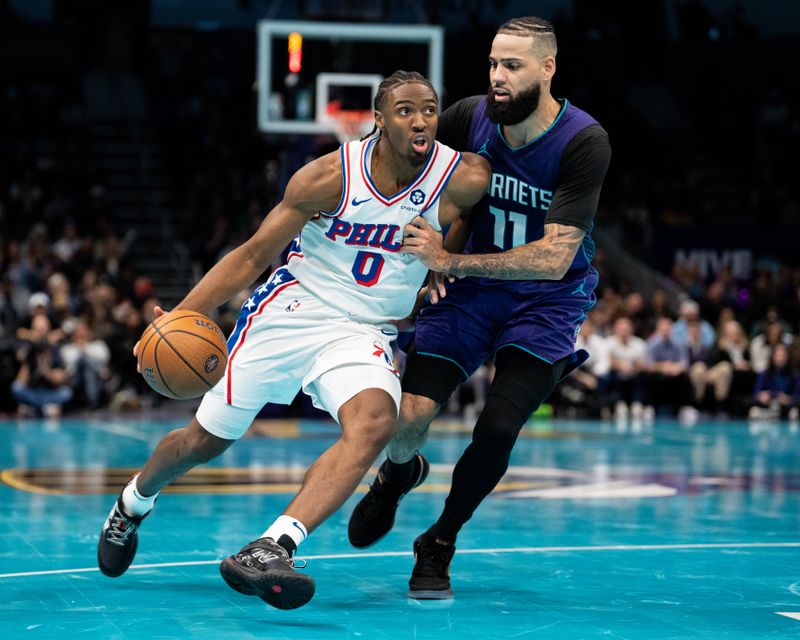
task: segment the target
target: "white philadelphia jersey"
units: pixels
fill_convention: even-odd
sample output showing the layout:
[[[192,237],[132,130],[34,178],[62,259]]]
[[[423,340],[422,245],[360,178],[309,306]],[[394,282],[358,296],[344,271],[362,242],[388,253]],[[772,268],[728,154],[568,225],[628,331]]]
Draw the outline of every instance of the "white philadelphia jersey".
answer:
[[[405,225],[417,216],[423,216],[436,230],[441,230],[438,214],[440,196],[461,158],[461,154],[436,141],[427,161],[415,179],[401,191],[389,197],[379,192],[369,173],[372,153],[379,137],[373,137],[367,140],[348,142],[340,147],[343,182],[342,198],[334,211],[321,212],[306,224],[291,246],[288,258],[288,268],[306,290],[356,321],[370,323],[381,323],[406,317],[413,308],[418,290],[424,283],[428,270],[416,256],[400,253]]]

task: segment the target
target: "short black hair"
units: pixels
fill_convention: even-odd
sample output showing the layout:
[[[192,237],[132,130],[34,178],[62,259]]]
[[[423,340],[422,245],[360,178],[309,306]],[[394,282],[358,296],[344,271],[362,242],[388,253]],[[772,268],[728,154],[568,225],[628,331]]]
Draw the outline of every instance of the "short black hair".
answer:
[[[534,38],[536,42],[535,47],[537,48],[541,47],[547,50],[551,50],[554,56],[557,51],[557,44],[555,30],[553,24],[542,18],[535,16],[525,16],[511,19],[506,22],[499,27],[496,33],[503,34]]]
[[[374,102],[374,110],[381,110],[387,92],[391,89],[403,84],[410,83],[420,83],[425,85],[431,89],[438,103],[438,94],[430,81],[421,74],[415,71],[411,71],[397,70],[381,82],[375,95]]]

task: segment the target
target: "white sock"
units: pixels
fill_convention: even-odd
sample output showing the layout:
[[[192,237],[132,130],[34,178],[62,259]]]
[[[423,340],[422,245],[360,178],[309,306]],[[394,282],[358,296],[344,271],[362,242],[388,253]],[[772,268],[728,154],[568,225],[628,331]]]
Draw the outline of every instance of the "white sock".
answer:
[[[305,526],[295,518],[287,515],[281,515],[276,520],[260,537],[269,537],[276,541],[283,535],[289,536],[297,547],[306,538],[308,534]]]
[[[123,507],[126,513],[131,516],[144,516],[152,509],[157,497],[159,493],[154,494],[153,496],[145,497],[140,494],[137,489],[138,473],[134,478],[124,489],[122,493],[122,499]]]

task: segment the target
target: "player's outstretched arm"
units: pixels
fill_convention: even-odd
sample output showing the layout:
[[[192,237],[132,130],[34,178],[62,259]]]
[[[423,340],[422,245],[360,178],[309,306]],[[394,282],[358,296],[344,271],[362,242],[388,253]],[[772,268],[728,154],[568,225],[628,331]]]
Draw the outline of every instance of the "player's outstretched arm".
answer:
[[[338,151],[313,161],[296,172],[290,180],[285,190],[283,200],[267,215],[257,231],[244,243],[229,253],[214,265],[176,308],[189,309],[206,314],[231,298],[239,291],[252,285],[255,279],[265,271],[302,228],[308,220],[320,211],[332,210],[338,205],[342,191],[341,166],[340,155]]]
[[[445,271],[459,277],[478,276],[512,280],[540,279],[545,280],[560,280],[565,275],[584,239],[586,232],[579,228],[564,224],[552,223],[544,225],[544,234],[541,239],[497,254],[463,255],[448,254],[442,262]]]

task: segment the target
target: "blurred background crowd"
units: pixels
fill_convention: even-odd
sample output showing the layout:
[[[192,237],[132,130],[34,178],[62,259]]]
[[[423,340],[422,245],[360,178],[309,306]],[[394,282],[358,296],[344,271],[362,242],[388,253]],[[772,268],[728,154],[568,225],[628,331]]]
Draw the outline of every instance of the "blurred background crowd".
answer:
[[[150,406],[159,401],[137,374],[131,349],[152,316],[154,304],[174,305],[205,270],[251,234],[278,199],[290,174],[308,159],[336,148],[335,138],[265,136],[257,131],[252,83],[255,73],[255,24],[269,9],[275,18],[303,19],[302,8],[252,1],[219,1],[230,20],[172,23],[158,12],[159,2],[116,3],[65,1],[25,3],[0,1],[0,413],[57,416],[66,411],[121,410]],[[794,66],[800,43],[780,22],[756,22],[748,13],[755,4],[658,0],[637,5],[578,0],[548,3],[541,14],[555,23],[560,48],[554,92],[593,114],[610,133],[614,153],[596,221],[598,300],[578,339],[593,354],[588,364],[559,388],[549,405],[557,415],[649,418],[660,412],[691,422],[700,415],[796,418],[800,397],[800,262],[795,249],[800,217],[792,156],[800,141],[800,112]],[[486,90],[486,56],[494,30],[505,18],[530,11],[512,2],[398,2],[399,10],[384,6],[382,19],[445,25],[445,107],[458,98]],[[453,396],[448,411],[468,417],[478,411],[492,372],[489,365]],[[233,325],[241,300],[233,300],[216,318],[225,332]],[[287,411],[299,415],[311,410],[302,397]]]

